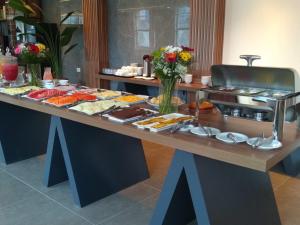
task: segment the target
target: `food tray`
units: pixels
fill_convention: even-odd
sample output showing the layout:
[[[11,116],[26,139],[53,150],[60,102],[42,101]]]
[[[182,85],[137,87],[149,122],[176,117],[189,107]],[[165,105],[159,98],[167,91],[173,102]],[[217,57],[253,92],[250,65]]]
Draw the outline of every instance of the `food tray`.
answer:
[[[47,100],[44,100],[41,102],[55,107],[61,108],[65,107],[69,107],[74,106],[80,103],[80,101],[77,101],[73,103],[64,104],[62,105],[58,105],[54,103],[47,102]]]
[[[45,100],[48,98],[44,98],[38,99],[29,97],[26,93],[26,95],[23,95],[20,97],[24,98],[34,101],[38,102],[41,101]]]
[[[122,93],[121,91],[117,91],[105,90],[101,89],[101,90],[92,94],[93,95],[95,95],[98,99],[103,100],[108,100],[119,97],[123,94]],[[105,96],[98,96],[103,92],[115,92],[115,95],[109,96],[103,97]],[[99,95],[96,94],[100,93],[99,94]]]
[[[136,121],[142,118],[144,118],[143,116],[138,116],[126,119],[120,119],[112,116],[108,114],[107,114],[103,115],[103,116],[108,118],[109,120],[120,123],[126,123]],[[152,109],[140,108],[147,111],[151,113],[152,114],[150,114],[145,118],[148,118],[152,117],[157,114],[158,114],[158,111],[150,110]]]
[[[0,91],[1,93],[12,96],[18,96],[23,95],[33,90],[38,90],[41,88],[34,86],[23,86],[25,87],[20,87],[14,88],[16,87],[10,88],[1,88]],[[15,89],[13,90],[17,89],[17,90],[21,89],[19,92],[13,93],[7,93],[9,92],[5,91],[9,89]],[[25,90],[21,91],[23,89]]]
[[[141,95],[134,95],[137,97],[142,98],[141,100],[133,102],[124,101],[116,99],[118,98],[118,97],[114,99],[113,100],[117,102],[128,103],[126,104],[132,105],[136,104],[143,103],[149,98],[149,96]],[[122,96],[119,97],[126,97],[126,95]]]
[[[185,122],[190,121],[194,119],[194,117],[192,116],[187,115],[178,113],[171,113],[173,114],[169,114],[157,117],[153,117],[145,120],[134,122],[133,125],[140,129],[148,129],[152,132],[158,132],[169,129],[177,125],[178,123],[179,122],[172,123],[164,126],[160,128],[155,128],[154,126],[159,124],[161,121],[159,122],[154,122],[149,124],[143,125],[139,124],[142,122],[146,122],[150,120],[157,119],[162,119],[162,121],[163,121],[171,119],[178,119],[184,117],[189,117],[189,119],[186,119]]]
[[[83,114],[90,115],[90,116],[99,114],[103,112],[111,107],[115,105],[117,107],[128,107],[128,105],[124,103],[115,102],[110,100],[100,100],[102,101],[88,102],[84,102],[77,104],[76,105],[69,108],[69,109]],[[90,106],[98,104],[98,103],[102,103],[103,105],[103,106],[99,105],[99,110],[91,113],[88,112],[78,108],[78,107],[86,105],[86,106]],[[108,107],[102,108],[106,105],[104,105],[106,102],[107,106]]]

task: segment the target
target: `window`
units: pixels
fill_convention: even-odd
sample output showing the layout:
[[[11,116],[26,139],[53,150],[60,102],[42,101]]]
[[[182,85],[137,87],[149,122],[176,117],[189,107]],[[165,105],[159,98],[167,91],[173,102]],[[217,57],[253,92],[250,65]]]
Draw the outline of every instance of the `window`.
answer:
[[[149,10],[139,10],[136,15],[136,43],[137,47],[144,48],[149,48],[150,46],[150,15]]]
[[[178,7],[176,11],[176,34],[175,33],[176,39],[176,45],[179,46],[183,45],[184,46],[189,46],[190,28],[190,7],[186,6],[180,6],[182,7]]]

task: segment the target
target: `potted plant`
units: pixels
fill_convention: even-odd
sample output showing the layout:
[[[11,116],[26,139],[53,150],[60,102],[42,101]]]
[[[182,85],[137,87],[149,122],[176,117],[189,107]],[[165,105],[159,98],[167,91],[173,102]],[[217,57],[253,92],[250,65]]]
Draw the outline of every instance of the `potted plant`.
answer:
[[[52,68],[53,74],[56,78],[61,78],[62,74],[63,57],[67,54],[74,48],[78,45],[76,44],[72,44],[67,49],[63,49],[71,43],[71,41],[74,33],[78,28],[73,26],[72,27],[68,26],[67,27],[63,26],[64,21],[66,21],[74,12],[69,13],[61,20],[59,24],[56,24],[58,32],[54,34],[50,31],[44,28],[33,16],[40,14],[42,15],[42,10],[38,6],[33,3],[31,5],[27,4],[24,0],[9,0],[9,6],[17,11],[22,13],[22,16],[15,16],[14,20],[20,21],[26,24],[34,26],[37,32],[36,34],[26,34],[31,35],[39,36],[47,47],[48,49],[47,53],[47,57]]]

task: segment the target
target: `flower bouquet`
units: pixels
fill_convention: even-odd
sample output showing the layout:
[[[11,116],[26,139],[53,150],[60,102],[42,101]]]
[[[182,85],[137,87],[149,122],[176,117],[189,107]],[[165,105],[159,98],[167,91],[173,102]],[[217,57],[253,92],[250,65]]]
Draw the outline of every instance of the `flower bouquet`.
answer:
[[[21,43],[14,49],[14,53],[18,58],[21,63],[26,64],[30,74],[31,74],[31,78],[30,83],[32,85],[38,85],[38,79],[39,79],[41,75],[41,71],[40,64],[46,60],[47,56],[47,50],[45,46],[45,45],[39,43],[35,44],[31,43]]]
[[[192,53],[193,49],[186,47],[180,47],[166,46],[152,53],[153,58],[153,62],[154,72],[161,82],[161,100],[159,104],[159,111],[163,114],[167,114],[176,111],[177,106],[172,101],[177,82],[181,77],[187,73],[187,67],[191,64],[192,60]]]

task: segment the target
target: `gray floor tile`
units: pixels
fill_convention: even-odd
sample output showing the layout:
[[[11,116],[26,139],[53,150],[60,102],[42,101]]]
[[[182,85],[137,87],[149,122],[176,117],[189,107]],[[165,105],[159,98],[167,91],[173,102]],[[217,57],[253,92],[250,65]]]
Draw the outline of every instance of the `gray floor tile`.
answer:
[[[108,220],[101,223],[99,224],[102,225],[148,225],[150,221],[158,196],[158,194],[154,195],[141,203],[135,205],[134,207],[130,208],[122,213]]]
[[[38,193],[35,195],[28,199],[22,201],[15,205],[0,209],[0,217],[1,225],[85,225],[89,224],[86,221],[50,200],[44,196]]]
[[[40,156],[38,157],[37,157],[11,164],[7,166],[6,166],[5,170],[9,173],[15,176],[27,184],[42,192],[46,192],[50,190],[51,190],[51,188],[47,188],[43,183],[43,178],[45,162],[44,156]]]
[[[77,214],[85,218],[89,221],[93,223],[99,223],[119,214],[124,211],[131,207],[136,206],[140,202],[153,195],[159,192],[146,184],[140,183],[136,185],[126,189],[116,194],[107,197],[83,208],[76,207],[74,203],[70,191],[69,185],[66,181],[65,183],[55,186],[56,188],[46,193],[50,198],[54,199]]]
[[[33,190],[19,181],[15,179],[6,173],[2,171],[0,171],[0,209],[16,203],[25,199],[32,194]]]

